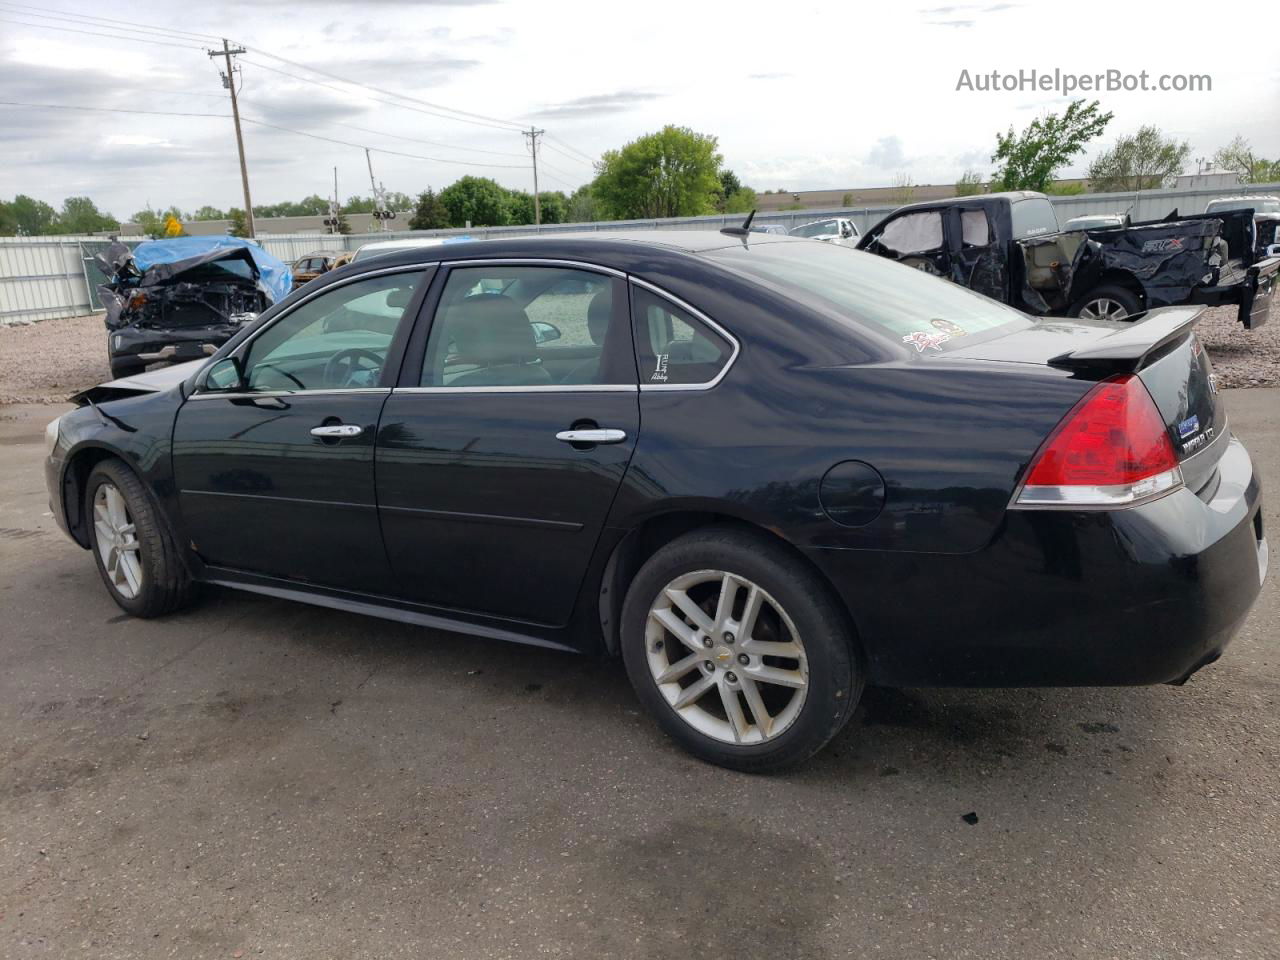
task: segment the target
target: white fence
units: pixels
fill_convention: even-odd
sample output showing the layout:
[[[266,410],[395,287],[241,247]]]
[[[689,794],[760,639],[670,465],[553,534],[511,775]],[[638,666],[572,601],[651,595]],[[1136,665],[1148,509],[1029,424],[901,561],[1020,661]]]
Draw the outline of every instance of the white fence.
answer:
[[[0,237],[0,325],[84,314],[99,309],[89,254],[106,246],[102,237]],[[309,234],[259,236],[261,245],[282,260],[290,262],[313,251],[355,249],[367,242],[413,236],[470,236],[476,239],[588,231],[620,231],[642,229],[713,230],[743,222],[742,214],[685,218],[431,231],[405,231],[341,236]],[[1061,222],[1084,214],[1129,213],[1133,220],[1161,219],[1175,209],[1182,214],[1203,213],[1208,201],[1229,192],[1219,189],[1177,189],[1051,197]],[[756,224],[779,224],[789,229],[803,223],[836,215],[852,218],[863,232],[897,206],[885,206],[758,213]],[[1280,194],[1280,183],[1231,187],[1232,194]]]

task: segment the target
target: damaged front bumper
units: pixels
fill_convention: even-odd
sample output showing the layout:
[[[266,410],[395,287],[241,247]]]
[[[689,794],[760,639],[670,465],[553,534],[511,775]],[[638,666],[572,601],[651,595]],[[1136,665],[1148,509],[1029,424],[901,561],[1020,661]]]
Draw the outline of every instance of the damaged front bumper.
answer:
[[[257,315],[247,315],[243,321],[196,328],[166,329],[125,325],[108,333],[108,353],[112,361],[137,360],[141,365],[157,362],[177,363],[205,358],[216,352],[219,347],[240,330],[243,323],[252,321]]]

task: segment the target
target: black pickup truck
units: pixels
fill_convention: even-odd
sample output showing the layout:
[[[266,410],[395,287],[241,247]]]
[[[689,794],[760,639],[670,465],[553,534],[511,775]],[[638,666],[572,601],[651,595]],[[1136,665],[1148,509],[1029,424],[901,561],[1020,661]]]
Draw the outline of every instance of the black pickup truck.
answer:
[[[1238,318],[1247,330],[1259,327],[1267,320],[1280,266],[1280,257],[1258,254],[1252,210],[1167,218],[1100,229],[1062,232],[1050,199],[1036,192],[1012,192],[962,197],[907,205],[889,214],[864,235],[857,247],[939,275],[1031,314],[1121,320],[1153,308],[1181,304],[1238,304]]]

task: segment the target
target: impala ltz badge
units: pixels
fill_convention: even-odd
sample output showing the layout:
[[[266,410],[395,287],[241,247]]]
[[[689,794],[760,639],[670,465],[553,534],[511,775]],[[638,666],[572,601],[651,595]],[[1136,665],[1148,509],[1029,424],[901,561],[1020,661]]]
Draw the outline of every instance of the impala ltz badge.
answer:
[[[941,350],[941,344],[952,338],[946,333],[936,333],[919,331],[907,335],[902,338],[904,343],[910,343],[921,353],[928,349]]]

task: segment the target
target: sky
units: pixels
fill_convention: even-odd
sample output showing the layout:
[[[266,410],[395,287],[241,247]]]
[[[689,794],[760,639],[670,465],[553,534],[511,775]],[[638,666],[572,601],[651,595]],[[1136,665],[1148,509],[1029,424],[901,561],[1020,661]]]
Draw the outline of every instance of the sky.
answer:
[[[1272,22],[1272,4],[1249,0],[1223,12],[1198,0],[1158,5],[1093,0],[953,3],[931,0],[882,4],[806,0],[724,3],[660,0],[631,4],[553,0],[335,0],[111,4],[61,0],[44,7],[0,0],[0,101],[216,116],[171,116],[0,106],[0,198],[23,192],[58,206],[65,196],[87,195],[121,219],[143,208],[243,205],[227,92],[206,50],[225,36],[249,49],[238,61],[245,141],[254,204],[332,194],[335,165],[341,197],[370,193],[364,146],[371,146],[374,172],[387,189],[413,194],[469,174],[492,177],[510,188],[532,189],[529,153],[519,126],[545,128],[539,187],[569,191],[592,178],[591,160],[669,122],[716,136],[726,165],[755,189],[839,189],[895,183],[951,183],[967,169],[988,175],[996,133],[1064,108],[1071,98],[1053,90],[957,90],[962,73],[1147,71],[1152,82],[1165,73],[1209,74],[1212,91],[1082,93],[1116,114],[1105,134],[1064,175],[1077,174],[1116,137],[1149,123],[1192,145],[1192,163],[1241,133],[1263,157],[1280,156],[1280,62],[1271,43],[1249,35],[1249,24]]]

